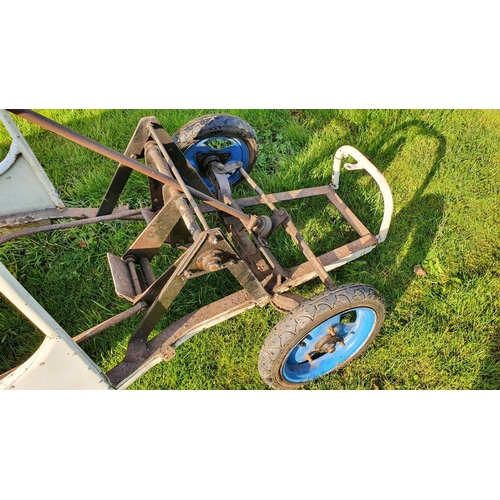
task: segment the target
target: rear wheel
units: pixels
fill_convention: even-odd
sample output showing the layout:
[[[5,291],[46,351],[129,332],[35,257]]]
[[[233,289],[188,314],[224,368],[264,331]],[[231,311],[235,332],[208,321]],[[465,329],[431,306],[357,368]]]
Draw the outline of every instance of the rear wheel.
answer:
[[[282,320],[270,333],[261,350],[259,358],[259,371],[262,378],[270,387],[277,389],[296,389],[311,381],[340,369],[363,352],[379,331],[385,316],[385,306],[376,291],[371,287],[360,284],[352,284],[339,287],[321,294],[310,300],[304,302]]]
[[[250,125],[239,117],[226,114],[215,114],[201,117],[190,121],[171,137],[184,154],[190,163],[198,172],[209,189],[213,192],[214,188],[207,175],[203,170],[203,161],[210,157],[217,157],[220,163],[227,164],[241,161],[242,167],[249,173],[255,164],[258,153],[258,146],[256,133]],[[241,181],[243,177],[238,168],[227,174],[230,186]]]

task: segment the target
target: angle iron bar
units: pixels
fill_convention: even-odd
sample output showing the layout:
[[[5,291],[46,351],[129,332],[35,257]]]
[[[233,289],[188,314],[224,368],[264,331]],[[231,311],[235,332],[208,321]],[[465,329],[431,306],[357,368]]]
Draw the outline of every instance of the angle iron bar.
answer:
[[[345,245],[320,256],[318,258],[324,268],[329,271],[341,266],[348,262],[368,253],[380,243],[371,233]],[[276,293],[281,293],[289,290],[311,280],[316,276],[316,272],[310,262],[306,262],[289,270],[292,272],[290,278],[272,290]]]
[[[238,169],[242,175],[252,188],[259,194],[261,198],[264,202],[273,212],[277,212],[277,209],[270,199],[255,182],[246,171],[242,168]]]
[[[148,337],[151,332],[163,315],[180,292],[186,283],[183,273],[191,263],[195,260],[198,253],[208,239],[209,235],[212,231],[205,231],[202,235],[159,279],[144,292],[140,296],[136,297],[136,301],[149,301],[146,297],[146,293],[155,290],[155,294],[151,297],[151,305],[132,335],[126,353],[125,360],[134,362],[144,357],[147,352],[147,343]]]
[[[164,202],[169,203],[168,196],[174,202],[179,213],[193,239],[195,239],[199,237],[202,231],[192,212],[185,198],[176,190],[170,187],[166,187],[167,192],[163,194]],[[155,168],[160,172],[166,175],[170,175],[168,160],[161,154],[161,152],[157,146],[150,146],[146,148],[145,157],[147,166],[150,166],[150,162],[152,162]],[[205,220],[202,215],[202,221],[206,224]],[[210,229],[208,225],[204,230]]]
[[[108,215],[83,219],[64,223],[54,224],[32,228],[30,228],[6,235],[0,238],[0,246],[9,241],[17,238],[40,233],[82,226],[84,225],[123,219],[123,212],[115,212],[115,213]],[[127,217],[133,216],[140,216],[140,221],[142,218],[141,210],[128,211]]]
[[[182,197],[176,194],[175,197],[168,200],[163,207],[130,246],[123,257],[125,259],[132,256],[136,258],[147,257],[150,261],[154,258],[175,226],[181,218],[181,214],[176,204],[176,197],[180,198],[185,201]],[[197,223],[195,227],[199,229]]]
[[[15,226],[28,224],[40,221],[62,219],[86,219],[99,216],[98,212],[96,208],[76,208],[66,207],[64,208],[53,208],[37,210],[26,212],[7,215],[0,218],[0,228],[15,228]],[[123,219],[132,220],[143,217],[137,215],[136,211],[133,211],[127,208],[122,208],[114,212],[123,214]],[[132,211],[136,215],[129,215]]]
[[[150,124],[149,129],[152,136],[156,142],[160,150],[172,171],[177,181],[181,187],[183,192],[192,208],[202,225],[204,230],[208,230],[210,229],[205,219],[187,186],[181,176],[174,162],[170,157],[161,141],[153,127]]]
[[[293,201],[316,196],[322,196],[327,194],[327,192],[332,190],[331,186],[323,186],[312,188],[307,188],[277,193],[267,194],[268,199],[273,203],[279,203]],[[251,196],[253,197],[238,198],[238,204],[241,209],[266,204],[261,196]],[[204,203],[199,205],[200,209],[203,213],[212,213],[216,211],[215,208]]]

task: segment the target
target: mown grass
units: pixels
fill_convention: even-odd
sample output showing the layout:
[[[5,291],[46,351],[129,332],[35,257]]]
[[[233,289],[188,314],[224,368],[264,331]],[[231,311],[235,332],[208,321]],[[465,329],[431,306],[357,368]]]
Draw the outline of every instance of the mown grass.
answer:
[[[491,110],[222,110],[239,116],[252,124],[259,138],[260,154],[252,176],[266,193],[329,184],[334,150],[346,143],[358,148],[384,173],[393,191],[396,209],[387,242],[366,256],[332,273],[336,283],[363,282],[377,287],[387,303],[387,319],[380,334],[364,355],[342,370],[308,386],[314,389],[500,389],[499,329],[500,323],[500,112]],[[143,227],[141,223],[113,222],[66,231],[48,233],[11,242],[0,248],[0,260],[72,336],[128,307],[128,303],[115,296],[105,256],[107,251],[121,256]],[[254,309],[205,331],[180,346],[173,361],[158,365],[134,384],[131,389],[265,389],[256,369],[259,350],[270,329],[284,316],[269,307]],[[67,206],[98,206],[116,166],[113,162],[15,118]],[[140,117],[154,114],[171,134],[192,118],[220,110],[42,110],[45,115],[115,149],[124,151]],[[323,253],[350,240],[352,232],[332,209],[319,200],[286,205],[316,253]],[[2,299],[0,305],[0,373],[28,357],[42,337]],[[189,282],[159,326],[157,331],[185,314],[238,289],[238,285],[227,272]],[[342,172],[340,194],[374,233],[378,230],[382,212],[381,195],[365,173]],[[134,318],[81,345],[105,372],[123,358],[129,335],[138,319]],[[148,190],[145,178],[134,174],[121,201],[133,207],[148,206]],[[285,266],[305,260],[283,234],[274,236],[273,249]],[[158,271],[165,269],[178,253],[166,248],[154,263]],[[323,291],[317,279],[299,288],[308,297]],[[0,129],[0,158],[4,157],[10,143],[4,128]],[[235,191],[242,197],[253,193],[242,184]],[[427,273],[418,277],[413,270],[419,264]]]

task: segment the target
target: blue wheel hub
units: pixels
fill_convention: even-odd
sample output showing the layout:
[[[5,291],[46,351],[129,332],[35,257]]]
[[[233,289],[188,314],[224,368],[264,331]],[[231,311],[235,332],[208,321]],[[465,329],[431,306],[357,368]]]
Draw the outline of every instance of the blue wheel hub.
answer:
[[[313,380],[334,370],[354,356],[366,345],[375,327],[377,318],[375,311],[365,307],[359,307],[347,311],[330,318],[310,331],[307,336],[292,349],[285,359],[282,368],[283,379],[292,383],[303,383]]]
[[[236,138],[232,138],[223,136],[217,136],[201,140],[190,146],[183,152],[190,163],[198,172],[209,189],[214,192],[214,188],[207,176],[206,178],[200,170],[198,162],[200,158],[206,157],[208,155],[214,155],[221,159],[221,163],[225,163],[241,162],[246,171],[249,160],[249,152],[247,147],[244,142]],[[243,177],[238,168],[228,174],[228,179],[230,186],[236,183]]]

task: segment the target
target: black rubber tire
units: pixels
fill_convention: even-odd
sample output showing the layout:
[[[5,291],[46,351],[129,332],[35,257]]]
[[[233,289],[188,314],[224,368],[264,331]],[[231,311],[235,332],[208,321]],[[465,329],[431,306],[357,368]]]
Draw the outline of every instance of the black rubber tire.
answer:
[[[249,173],[254,166],[258,155],[258,143],[257,136],[254,130],[247,122],[240,118],[229,114],[212,114],[197,118],[189,122],[176,132],[171,138],[183,152],[196,142],[212,137],[223,136],[238,139],[244,143],[247,147],[249,156],[248,163],[245,167],[245,171]],[[235,183],[241,182],[241,179]]]
[[[297,389],[305,385],[305,383],[293,383],[283,378],[282,367],[288,355],[298,343],[302,342],[311,330],[330,318],[354,308],[363,307],[372,309],[376,314],[375,326],[362,348],[334,369],[328,373],[336,372],[361,354],[373,340],[379,331],[385,319],[385,307],[384,303],[375,289],[364,284],[349,284],[325,292],[309,300],[305,301],[279,322],[267,337],[260,352],[258,366],[260,376],[267,385],[275,389]]]

